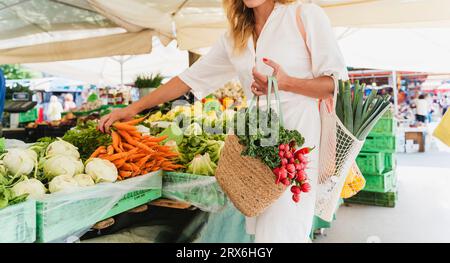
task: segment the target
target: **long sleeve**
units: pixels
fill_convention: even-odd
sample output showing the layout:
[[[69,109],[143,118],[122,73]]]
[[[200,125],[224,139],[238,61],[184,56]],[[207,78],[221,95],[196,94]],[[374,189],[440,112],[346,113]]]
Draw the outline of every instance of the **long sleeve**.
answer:
[[[348,79],[348,74],[344,60],[340,50],[333,30],[330,23],[329,19],[323,10],[318,6],[314,4],[302,4],[301,16],[306,32],[306,42],[311,53],[312,69],[315,78],[326,75],[336,77],[334,78]]]
[[[227,39],[226,35],[223,35],[207,54],[201,58],[189,68],[179,75],[179,78],[190,87],[193,94],[199,99],[203,98],[223,86],[228,81],[237,75],[235,69],[230,61],[227,51]]]

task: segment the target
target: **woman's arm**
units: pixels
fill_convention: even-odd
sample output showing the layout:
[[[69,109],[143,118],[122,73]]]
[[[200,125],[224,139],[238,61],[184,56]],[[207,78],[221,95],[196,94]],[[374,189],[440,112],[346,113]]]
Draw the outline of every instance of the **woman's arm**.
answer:
[[[127,107],[122,109],[118,109],[107,115],[101,118],[98,127],[103,132],[108,132],[111,125],[116,121],[128,120],[140,112],[144,110],[177,98],[188,92],[191,88],[186,84],[178,77],[174,77],[168,82],[157,89],[151,93],[142,98],[138,101],[132,104]]]
[[[303,79],[292,77],[286,74],[280,65],[269,59],[264,58],[263,62],[273,68],[273,75],[277,78],[279,89],[290,92],[295,93],[314,98],[323,99],[327,99],[333,96],[333,94],[335,87],[335,80],[330,76],[323,76],[312,79]],[[267,93],[267,76],[265,76],[253,69],[254,82],[252,84],[252,92],[258,96],[263,95]]]

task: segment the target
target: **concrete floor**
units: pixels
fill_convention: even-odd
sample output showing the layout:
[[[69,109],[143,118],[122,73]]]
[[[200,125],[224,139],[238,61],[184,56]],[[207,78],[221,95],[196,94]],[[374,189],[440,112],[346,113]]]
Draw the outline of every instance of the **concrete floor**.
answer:
[[[321,243],[338,243],[393,242],[450,242],[450,149],[436,141],[430,152],[411,154],[397,154],[398,166],[397,170],[399,199],[395,208],[388,208],[358,205],[344,205],[337,211],[337,218],[330,229],[326,229],[324,234],[318,237],[314,242]]]

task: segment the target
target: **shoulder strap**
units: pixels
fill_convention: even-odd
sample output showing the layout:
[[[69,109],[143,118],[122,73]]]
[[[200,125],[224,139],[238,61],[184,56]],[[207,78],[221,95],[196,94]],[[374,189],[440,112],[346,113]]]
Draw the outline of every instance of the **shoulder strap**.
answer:
[[[299,5],[296,10],[296,18],[298,29],[303,40],[308,53],[311,55],[310,49],[309,48],[307,44],[307,36],[303,21],[302,22],[301,13],[301,5]]]
[[[307,36],[303,21],[302,22],[301,13],[301,6],[300,4],[297,8],[296,13],[296,19],[298,28],[301,36],[305,44],[306,49],[309,55],[310,55],[310,59],[312,59],[310,49],[307,43]],[[328,112],[330,113],[333,111],[335,103],[333,102],[336,100],[337,88],[334,93],[334,97],[333,98],[326,101],[325,101]],[[319,112],[320,110],[322,100],[319,100],[318,107],[319,105]]]

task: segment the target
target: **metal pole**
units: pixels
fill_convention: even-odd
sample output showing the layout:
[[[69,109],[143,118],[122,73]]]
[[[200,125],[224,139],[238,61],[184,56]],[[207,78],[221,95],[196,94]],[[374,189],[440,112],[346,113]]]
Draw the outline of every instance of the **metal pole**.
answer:
[[[397,73],[396,71],[392,71],[392,84],[393,90],[394,108],[394,116],[396,116],[398,112],[398,88]]]
[[[119,62],[120,63],[121,79],[121,88],[125,87],[124,86],[123,75],[123,67],[124,61],[122,57],[121,58]]]

